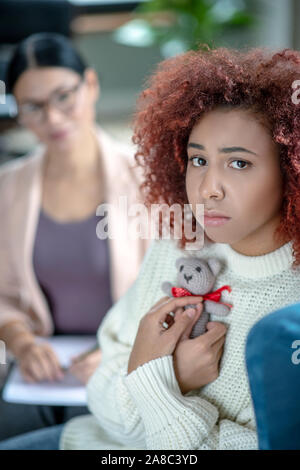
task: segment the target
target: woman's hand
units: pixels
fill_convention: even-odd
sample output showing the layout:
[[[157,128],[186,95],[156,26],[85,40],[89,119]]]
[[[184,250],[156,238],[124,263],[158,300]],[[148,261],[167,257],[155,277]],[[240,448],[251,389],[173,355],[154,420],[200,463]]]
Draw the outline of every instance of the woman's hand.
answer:
[[[43,342],[39,343],[33,342],[21,348],[19,354],[16,358],[20,368],[20,370],[25,380],[30,383],[38,382],[46,380],[51,381],[61,380],[64,376],[57,356],[50,344]]]
[[[163,356],[172,354],[178,341],[183,333],[191,322],[195,311],[194,309],[186,309],[182,315],[178,316],[177,320],[169,329],[165,329],[162,325],[166,320],[166,316],[171,312],[175,312],[179,307],[183,307],[191,303],[190,297],[173,298],[165,297],[157,302],[141,320],[139,326],[137,334],[129,360],[128,365],[128,374],[129,374],[143,364],[152,360]],[[198,302],[202,301],[202,296],[194,296],[193,301]]]
[[[71,374],[77,378],[78,380],[84,384],[87,384],[88,381],[100,364],[102,356],[102,350],[98,349],[90,353],[83,358],[77,357],[73,358],[72,363],[68,370]]]
[[[174,370],[182,395],[192,390],[197,389],[215,380],[219,374],[219,362],[223,353],[223,350],[227,328],[222,322],[208,322],[207,327],[208,331],[198,337],[191,339],[189,337],[194,325],[199,318],[203,310],[203,304],[200,304],[200,307],[197,306],[197,311],[193,320],[187,327],[175,349],[173,354],[174,362]],[[177,319],[182,313],[181,309],[177,309],[174,321],[176,323]]]

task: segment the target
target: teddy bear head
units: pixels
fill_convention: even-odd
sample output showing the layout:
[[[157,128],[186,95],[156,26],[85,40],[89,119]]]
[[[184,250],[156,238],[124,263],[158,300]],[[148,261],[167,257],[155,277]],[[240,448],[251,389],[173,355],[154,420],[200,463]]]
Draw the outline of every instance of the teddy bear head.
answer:
[[[176,266],[178,270],[177,279],[177,285],[188,290],[195,295],[203,295],[212,291],[217,275],[221,268],[221,264],[218,259],[212,258],[205,260],[194,257],[184,257],[176,259]]]

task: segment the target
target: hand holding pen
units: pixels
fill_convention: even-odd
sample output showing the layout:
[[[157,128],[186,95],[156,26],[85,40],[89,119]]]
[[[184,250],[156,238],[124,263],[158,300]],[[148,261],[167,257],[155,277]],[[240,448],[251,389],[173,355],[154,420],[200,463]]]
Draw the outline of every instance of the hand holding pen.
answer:
[[[66,370],[74,376],[81,382],[86,385],[88,381],[100,364],[102,356],[102,352],[98,344],[91,349],[77,356],[72,358],[72,362],[70,366]]]

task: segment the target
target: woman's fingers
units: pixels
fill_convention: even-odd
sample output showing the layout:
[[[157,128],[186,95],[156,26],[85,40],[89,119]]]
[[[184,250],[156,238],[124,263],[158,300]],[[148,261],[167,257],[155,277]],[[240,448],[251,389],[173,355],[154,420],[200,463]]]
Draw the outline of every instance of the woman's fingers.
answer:
[[[95,365],[90,364],[86,364],[88,365],[79,362],[70,366],[69,371],[72,373],[82,374],[82,373],[90,371],[94,369],[95,369]]]
[[[192,321],[187,327],[182,336],[181,335],[181,340],[183,340],[190,339],[190,335],[195,324],[198,320],[203,310],[203,304],[197,304],[196,307],[196,313],[193,320]]]
[[[199,318],[203,310],[203,303],[199,303],[195,305],[196,313],[191,323],[188,324],[186,329],[181,336],[181,340],[189,339],[190,334],[195,324]],[[185,311],[184,307],[179,307],[174,310],[174,315],[170,316],[170,314],[166,314],[164,321],[168,324],[168,328],[172,327],[172,326]]]
[[[168,336],[173,337],[173,339],[177,342],[179,340],[189,324],[191,323],[194,318],[196,314],[196,309],[192,308],[188,308],[179,316],[170,329],[167,329],[165,335]]]
[[[41,377],[42,375],[43,380],[48,380],[50,381],[54,379],[54,372],[52,368],[50,359],[47,355],[46,351],[41,351],[39,358],[38,357],[41,373]]]
[[[34,359],[34,372],[37,379],[41,381],[45,380],[52,381],[57,379],[56,372],[55,355],[50,346],[46,344],[47,345],[39,345],[35,350]]]
[[[170,300],[170,297],[166,296],[158,300],[149,311],[150,312],[152,312],[157,309],[157,307],[165,303]]]
[[[35,381],[31,376],[23,372],[23,376],[25,380],[29,383],[34,383]]]
[[[164,322],[161,322],[162,323],[167,323],[169,328],[172,326],[178,317],[180,315],[184,312],[184,308],[183,307],[179,307],[168,313],[166,314],[164,318]]]
[[[76,362],[73,362],[69,368],[69,372],[73,375],[80,381],[85,384],[86,384],[89,379],[101,363],[102,356],[102,352],[100,348],[99,349],[89,354],[85,357],[81,359]]]
[[[222,348],[224,345],[225,339],[225,335],[224,335],[211,346],[212,351],[215,353],[217,358],[219,359],[222,354]]]
[[[34,379],[34,380],[39,381],[43,380],[43,373],[41,368],[39,359],[38,358],[34,358],[31,363],[30,366],[30,368],[31,374]]]
[[[48,347],[45,351],[47,356],[49,360],[49,364],[51,368],[52,374],[53,379],[56,380],[62,379],[64,376],[59,360],[57,356],[53,350],[49,348]]]
[[[209,329],[202,335],[193,339],[195,341],[201,338],[201,341],[205,340],[206,342],[207,340],[207,345],[212,345],[217,342],[220,338],[225,337],[227,330],[227,328],[223,323],[219,322],[215,322],[214,326],[209,326]]]
[[[153,315],[157,315],[158,319],[158,321],[164,321],[164,316],[169,313],[172,312],[174,313],[175,309],[191,304],[191,299],[190,295],[185,297],[173,298],[164,303],[150,314]],[[192,302],[194,304],[200,303],[203,299],[203,297],[199,296],[194,296]]]
[[[50,345],[46,344],[35,344],[27,351],[25,356],[21,358],[20,363],[25,376],[27,380],[32,379],[33,382],[46,380],[51,381],[56,380],[62,378],[63,376],[58,360],[55,353],[52,349]]]
[[[98,353],[97,356],[93,353],[92,354],[88,356],[80,361],[72,364],[69,369],[69,372],[73,375],[79,380],[83,383],[86,384],[89,379],[91,376],[95,371],[99,365],[101,361],[101,356],[100,358]]]
[[[23,367],[21,367],[21,372],[24,379],[29,383],[34,383],[35,381],[35,380],[32,376],[30,371],[29,371]]]
[[[91,376],[95,370],[93,368],[85,369],[79,369],[75,368],[71,370],[70,369],[70,373],[80,381],[81,383],[86,384]]]
[[[170,326],[175,322],[176,322],[179,316],[184,312],[184,308],[182,307],[178,307],[180,308],[175,309],[174,314],[174,316],[169,318],[172,318],[172,321],[170,322]]]
[[[90,367],[90,364],[86,357],[82,359],[74,362],[70,365],[69,370],[70,373],[75,374],[79,374],[87,368]]]

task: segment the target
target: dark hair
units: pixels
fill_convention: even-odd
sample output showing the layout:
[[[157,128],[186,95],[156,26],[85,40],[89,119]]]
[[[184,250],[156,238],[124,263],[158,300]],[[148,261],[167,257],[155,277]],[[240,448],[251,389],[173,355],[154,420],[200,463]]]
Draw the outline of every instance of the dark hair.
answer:
[[[49,66],[69,68],[83,76],[85,70],[88,66],[73,46],[71,41],[65,36],[55,33],[37,33],[29,36],[18,44],[9,62],[6,73],[6,85],[7,91],[11,93],[16,82],[23,72],[30,68],[37,67],[49,67]]]

